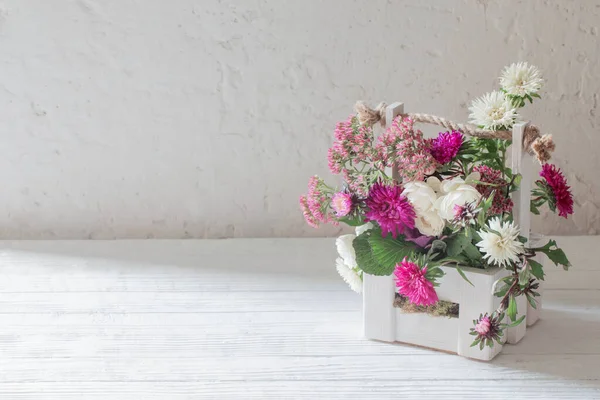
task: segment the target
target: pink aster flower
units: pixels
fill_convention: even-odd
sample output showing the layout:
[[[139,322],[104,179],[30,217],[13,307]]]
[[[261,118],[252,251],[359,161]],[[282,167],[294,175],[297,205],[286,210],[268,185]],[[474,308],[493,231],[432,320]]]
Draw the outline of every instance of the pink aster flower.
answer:
[[[418,265],[404,258],[402,262],[397,264],[394,272],[396,285],[400,294],[406,296],[410,302],[416,305],[427,306],[437,303],[438,297],[433,285],[426,277],[427,270],[427,266],[421,269]]]
[[[338,192],[333,195],[331,203],[332,208],[335,212],[337,217],[343,217],[349,214],[352,210],[353,206],[352,195],[348,193],[342,192]]]
[[[473,171],[480,173],[480,181],[488,184],[486,185],[482,184],[476,185],[476,189],[484,198],[488,198],[494,191],[494,196],[491,208],[489,209],[490,214],[500,214],[504,212],[510,213],[514,205],[512,200],[507,193],[506,187],[508,183],[502,176],[502,172],[485,165],[480,165],[473,168]]]
[[[474,330],[481,336],[487,336],[489,333],[491,328],[491,324],[489,316],[487,314],[481,318],[475,325]]]
[[[482,314],[479,318],[473,321],[474,326],[470,330],[470,335],[475,336],[475,339],[471,346],[479,344],[481,349],[486,345],[491,347],[494,341],[501,344],[503,332],[502,324],[503,326],[504,313],[498,314],[495,312],[490,315],[486,314]]]
[[[377,181],[372,187],[366,200],[366,204],[368,211],[365,215],[367,221],[376,221],[381,227],[383,237],[391,232],[393,237],[396,238],[398,233],[403,233],[406,228],[414,229],[416,215],[415,210],[406,197],[402,195],[403,187],[396,185],[391,185],[387,186]]]
[[[559,215],[565,218],[567,218],[569,214],[573,214],[573,200],[571,190],[567,183],[566,179],[558,167],[551,164],[544,164],[539,175],[545,179],[554,196],[555,204],[559,211]]]
[[[437,138],[431,140],[431,146],[430,151],[433,157],[441,164],[445,164],[449,162],[457,155],[459,150],[463,143],[463,135],[458,131],[453,131],[451,132],[440,132]]]

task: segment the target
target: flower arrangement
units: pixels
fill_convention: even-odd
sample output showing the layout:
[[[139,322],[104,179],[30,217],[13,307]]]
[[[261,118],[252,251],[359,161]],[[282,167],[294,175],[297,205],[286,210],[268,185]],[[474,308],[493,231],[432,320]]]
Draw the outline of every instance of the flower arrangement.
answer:
[[[539,97],[543,81],[537,67],[518,62],[505,68],[500,79],[501,88],[472,101],[469,118],[472,125],[457,124],[442,118],[421,114],[399,114],[381,135],[375,136],[375,123],[383,122],[385,106],[380,105],[375,111],[358,102],[355,114],[336,126],[333,144],[328,153],[329,168],[333,174],[342,175],[342,188],[333,188],[316,176],[310,179],[307,194],[300,198],[300,205],[307,223],[314,227],[327,223],[344,223],[355,228],[355,233],[341,236],[336,241],[339,257],[336,262],[338,272],[354,291],[361,292],[363,273],[394,276],[398,295],[413,306],[428,310],[439,302],[436,290],[443,273],[441,266],[452,266],[468,281],[462,268],[505,268],[509,274],[497,283],[494,294],[501,299],[499,308],[491,314],[484,314],[474,321],[470,334],[474,337],[473,345],[493,347],[494,342],[502,343],[504,329],[521,323],[524,317],[518,318],[517,298],[523,295],[534,309],[540,281],[544,279],[543,266],[533,258],[540,252],[566,270],[571,264],[553,239],[543,246],[530,247],[514,219],[511,193],[519,188],[521,177],[505,165],[507,149],[511,144],[511,127],[521,120],[519,110]],[[565,219],[573,212],[573,198],[565,177],[556,166],[548,163],[555,146],[550,135],[541,135],[538,128],[530,125],[525,133],[523,146],[542,164],[540,178],[532,191],[531,212],[537,214],[544,204]],[[449,129],[429,140],[413,125],[417,122],[434,123]]]

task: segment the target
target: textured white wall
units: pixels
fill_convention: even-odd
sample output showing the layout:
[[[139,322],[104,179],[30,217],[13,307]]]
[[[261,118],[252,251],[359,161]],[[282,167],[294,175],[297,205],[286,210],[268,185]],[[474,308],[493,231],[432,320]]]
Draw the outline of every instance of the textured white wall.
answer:
[[[0,99],[2,143],[0,157],[0,237],[9,238],[217,237],[326,235],[335,232],[334,227],[317,231],[305,226],[296,202],[311,173],[327,176],[326,155],[335,121],[347,117],[355,100],[405,100],[407,110],[432,113],[465,121],[467,102],[491,88],[501,68],[512,61],[527,60],[542,68],[548,81],[542,101],[525,111],[545,131],[554,133],[558,147],[555,161],[567,171],[576,195],[575,217],[568,222],[549,215],[536,220],[537,229],[547,233],[599,233],[600,149],[598,94],[600,87],[599,43],[600,1],[385,1],[309,0],[298,1],[98,0],[0,0]]]

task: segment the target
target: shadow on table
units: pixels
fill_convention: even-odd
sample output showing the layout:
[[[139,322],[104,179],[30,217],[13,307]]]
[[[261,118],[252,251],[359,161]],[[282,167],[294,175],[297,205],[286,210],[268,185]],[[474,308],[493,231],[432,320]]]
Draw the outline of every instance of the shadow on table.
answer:
[[[527,328],[527,333],[523,340],[516,345],[506,345],[502,353],[492,362],[494,366],[526,371],[530,374],[539,374],[539,379],[561,379],[577,381],[578,386],[582,384],[596,388],[600,388],[600,316],[594,308],[589,308],[590,304],[580,305],[578,310],[543,309],[543,318],[534,325]],[[567,306],[575,306],[578,300],[572,300]],[[591,293],[596,296],[595,302],[596,306],[598,302],[597,293]],[[561,303],[560,307],[564,307],[565,303]]]
[[[3,263],[3,273],[21,272],[25,266],[31,270],[54,271],[58,273],[90,273],[94,274],[121,273],[148,275],[159,273],[186,275],[210,274],[242,277],[251,275],[272,277],[276,280],[303,279],[308,283],[340,283],[335,267],[336,253],[334,239],[308,238],[304,239],[242,239],[206,240],[108,240],[86,241],[0,241],[0,259]],[[339,288],[344,289],[343,281]]]

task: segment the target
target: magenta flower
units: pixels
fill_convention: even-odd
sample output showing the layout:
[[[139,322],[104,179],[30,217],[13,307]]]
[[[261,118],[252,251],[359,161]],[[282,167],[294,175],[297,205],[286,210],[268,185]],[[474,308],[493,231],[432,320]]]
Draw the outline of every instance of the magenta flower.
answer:
[[[410,302],[416,305],[427,306],[437,303],[438,297],[433,285],[426,277],[427,270],[427,266],[421,269],[417,264],[409,261],[405,257],[401,263],[397,264],[394,272],[396,285],[400,294],[408,298]]]
[[[560,216],[567,218],[569,214],[573,214],[573,200],[570,186],[568,186],[565,178],[561,171],[555,166],[551,164],[544,164],[539,175],[545,179],[554,196],[554,200]]]
[[[366,200],[366,204],[368,211],[365,216],[367,221],[375,221],[381,226],[382,232],[382,236],[386,236],[390,231],[395,239],[398,233],[403,233],[406,228],[414,229],[416,215],[415,210],[406,197],[401,194],[403,190],[401,186],[397,185],[393,185],[387,186],[377,181],[372,187]]]
[[[451,132],[440,132],[437,138],[431,140],[431,146],[430,151],[435,160],[441,164],[445,164],[451,161],[457,155],[459,150],[463,143],[463,135],[458,131],[453,131]]]
[[[475,338],[471,346],[479,345],[481,350],[485,346],[492,347],[494,340],[498,343],[502,342],[504,313],[498,314],[495,312],[490,315],[486,314],[482,314],[479,318],[473,321],[474,327],[470,329],[470,335],[475,336]]]
[[[487,336],[489,333],[491,328],[491,324],[489,316],[487,314],[481,318],[475,325],[474,330],[481,336]]]
[[[514,205],[512,200],[507,193],[506,188],[508,183],[502,176],[502,172],[485,165],[480,165],[473,168],[473,171],[480,173],[480,181],[487,184],[478,184],[475,189],[482,194],[482,197],[487,198],[494,192],[494,196],[491,208],[489,209],[490,214],[501,214],[504,212],[510,213]]]
[[[349,214],[352,210],[353,206],[352,195],[348,193],[342,192],[338,192],[333,195],[331,203],[331,207],[335,212],[337,217],[343,217]]]

